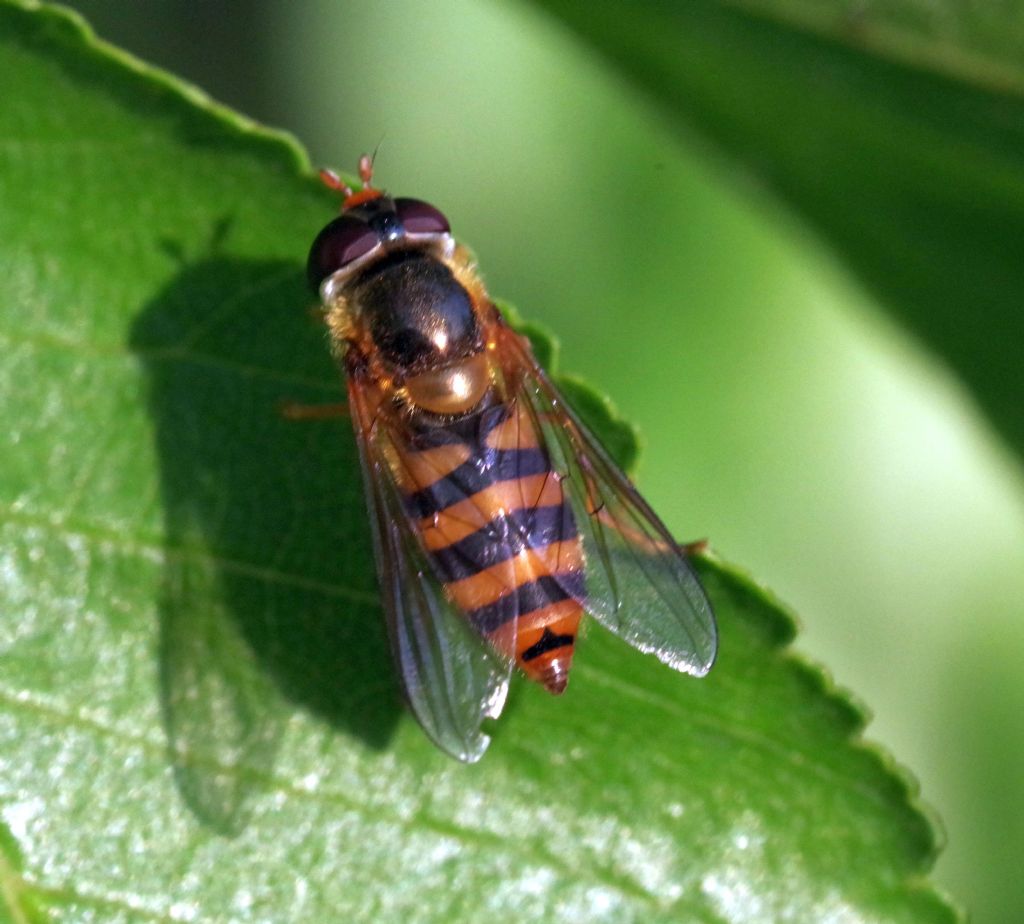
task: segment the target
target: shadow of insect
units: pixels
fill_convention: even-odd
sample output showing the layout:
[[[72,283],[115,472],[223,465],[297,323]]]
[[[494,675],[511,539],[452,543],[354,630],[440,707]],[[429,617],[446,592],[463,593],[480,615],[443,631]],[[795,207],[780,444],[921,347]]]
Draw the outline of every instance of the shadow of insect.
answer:
[[[328,355],[322,331],[310,324],[302,309],[309,301],[298,264],[214,256],[190,263],[138,314],[129,345],[144,367],[159,464],[166,550],[160,610],[161,699],[171,759],[181,794],[203,822],[228,835],[244,828],[249,791],[267,784],[288,717],[297,707],[315,714],[375,749],[388,742],[401,710],[381,619],[355,445],[347,422],[299,423],[287,421],[277,411],[283,400],[338,401],[343,385]]]

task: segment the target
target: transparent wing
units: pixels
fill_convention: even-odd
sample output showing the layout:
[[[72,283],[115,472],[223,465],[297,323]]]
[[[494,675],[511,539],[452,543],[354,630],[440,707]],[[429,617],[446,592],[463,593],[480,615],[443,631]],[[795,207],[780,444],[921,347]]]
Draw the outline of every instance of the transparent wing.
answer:
[[[711,605],[678,543],[593,436],[564,401],[559,392],[535,360],[526,341],[502,325],[506,387],[530,409],[576,515],[586,557],[586,610],[600,623],[639,650],[653,654],[674,669],[698,676],[706,675],[714,662],[717,648],[717,631]]]
[[[391,435],[382,421],[374,421],[363,399],[358,381],[350,374],[350,401],[361,459],[383,605],[393,654],[409,705],[425,732],[438,747],[463,762],[475,762],[482,756],[491,739],[480,730],[484,718],[498,718],[505,702],[512,663],[501,656],[485,641],[446,597],[431,569],[420,542],[402,506],[400,493],[385,455]]]

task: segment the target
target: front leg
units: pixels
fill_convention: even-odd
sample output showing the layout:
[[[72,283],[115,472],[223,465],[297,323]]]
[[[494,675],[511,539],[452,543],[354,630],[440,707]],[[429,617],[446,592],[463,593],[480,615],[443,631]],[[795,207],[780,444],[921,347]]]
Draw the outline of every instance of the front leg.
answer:
[[[298,421],[329,420],[350,416],[348,405],[344,402],[312,405],[285,401],[278,404],[278,411],[285,419]]]

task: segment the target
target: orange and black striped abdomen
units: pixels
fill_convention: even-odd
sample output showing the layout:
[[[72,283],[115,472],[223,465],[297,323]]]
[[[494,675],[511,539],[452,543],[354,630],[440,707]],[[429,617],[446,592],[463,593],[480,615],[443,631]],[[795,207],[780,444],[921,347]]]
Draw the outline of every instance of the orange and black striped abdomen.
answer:
[[[499,650],[512,657],[526,674],[556,693],[564,690],[580,621],[585,591],[582,547],[575,518],[530,417],[515,407],[496,406],[450,426],[421,427],[401,453],[399,479],[407,514],[417,522],[429,558],[448,595],[472,623]]]

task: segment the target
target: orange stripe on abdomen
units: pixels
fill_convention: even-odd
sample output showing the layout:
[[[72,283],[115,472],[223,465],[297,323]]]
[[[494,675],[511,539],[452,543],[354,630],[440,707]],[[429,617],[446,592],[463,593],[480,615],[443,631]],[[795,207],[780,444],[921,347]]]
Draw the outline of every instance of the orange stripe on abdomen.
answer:
[[[470,458],[470,447],[463,443],[456,443],[423,450],[403,452],[399,455],[399,464],[395,466],[397,481],[403,492],[407,495],[431,486],[446,477]]]
[[[521,586],[547,576],[581,571],[583,564],[582,550],[579,537],[566,541],[558,542],[536,549],[526,547],[506,560],[501,561],[470,576],[445,585],[446,592],[463,610],[472,611],[494,602],[501,597],[514,591]]]
[[[517,404],[512,413],[503,421],[492,429],[488,434],[485,441],[487,447],[495,449],[509,449],[533,447],[538,445],[536,428],[528,410],[522,404]]]
[[[418,521],[426,549],[439,549],[458,541],[486,526],[502,514],[524,509],[563,504],[564,498],[561,485],[553,473],[549,472],[494,484],[432,516]]]

